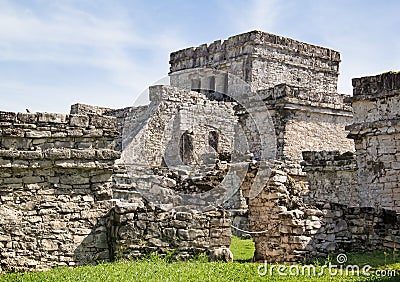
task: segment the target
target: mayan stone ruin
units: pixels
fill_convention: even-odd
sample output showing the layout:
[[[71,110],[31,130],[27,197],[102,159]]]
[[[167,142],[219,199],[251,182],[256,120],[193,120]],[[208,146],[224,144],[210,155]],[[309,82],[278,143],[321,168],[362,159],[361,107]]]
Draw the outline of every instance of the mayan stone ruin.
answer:
[[[252,237],[256,247],[254,261],[283,262],[305,262],[312,258],[340,252],[363,251],[400,247],[400,175],[400,73],[390,72],[374,76],[353,79],[353,96],[337,93],[340,52],[259,31],[252,31],[222,40],[170,53],[170,85],[156,85],[149,88],[149,105],[113,109],[81,104],[72,105],[70,114],[0,112],[0,268],[6,270],[42,270],[57,266],[74,266],[114,260],[139,258],[152,252],[171,253],[178,259],[186,259],[198,254],[211,254],[216,249],[229,248],[232,234]]]

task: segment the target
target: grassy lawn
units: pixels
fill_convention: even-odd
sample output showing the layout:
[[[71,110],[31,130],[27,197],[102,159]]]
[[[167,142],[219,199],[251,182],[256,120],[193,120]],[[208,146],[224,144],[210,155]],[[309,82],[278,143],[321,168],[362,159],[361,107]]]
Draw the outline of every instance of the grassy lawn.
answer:
[[[254,251],[254,243],[250,240],[241,240],[237,238],[233,238],[231,249],[236,261],[232,263],[208,262],[206,257],[200,257],[194,260],[179,262],[169,262],[169,260],[154,256],[136,261],[122,261],[101,264],[94,266],[87,266],[72,268],[56,268],[46,272],[26,273],[12,273],[0,275],[0,281],[95,281],[231,281],[345,281],[400,281],[400,273],[397,273],[397,277],[379,277],[375,275],[366,276],[330,275],[326,268],[322,276],[311,276],[307,275],[297,276],[291,276],[287,265],[285,272],[288,276],[281,276],[275,271],[270,275],[261,276],[257,273],[259,268],[264,266],[260,264],[248,262],[252,258]],[[400,270],[400,259],[392,252],[377,252],[365,254],[348,254],[348,264],[356,264],[361,267],[368,263],[372,267],[371,274],[378,269],[393,269]],[[315,263],[317,273],[323,269],[322,265],[328,263],[329,259]],[[332,263],[337,262],[331,258]]]
[[[234,255],[234,260],[237,262],[249,262],[252,260],[254,253],[255,249],[254,242],[251,240],[253,239],[243,240],[236,236],[234,236],[233,235],[231,244],[230,249]]]

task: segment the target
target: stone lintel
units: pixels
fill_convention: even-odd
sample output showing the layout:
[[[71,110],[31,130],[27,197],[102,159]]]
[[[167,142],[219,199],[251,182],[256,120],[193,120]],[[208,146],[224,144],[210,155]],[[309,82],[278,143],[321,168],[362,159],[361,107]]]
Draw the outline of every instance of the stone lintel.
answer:
[[[303,171],[307,172],[312,171],[335,171],[356,170],[356,163],[353,152],[346,152],[342,154],[337,150],[335,151],[303,151],[302,154],[304,161],[300,164],[305,167],[303,167]]]
[[[356,139],[362,137],[360,136],[371,135],[396,134],[400,132],[400,117],[398,118],[375,121],[371,122],[357,123],[349,125],[344,128],[350,132],[347,138]]]
[[[269,110],[275,110],[298,111],[321,114],[334,115],[339,116],[352,117],[353,116],[351,112],[352,111],[335,109],[327,106],[326,107],[305,105],[300,99],[299,101],[295,101],[298,103],[288,103],[283,101],[274,103],[272,104],[267,104],[268,111]]]
[[[270,88],[257,91],[257,94],[265,101],[267,105],[296,105],[306,107],[302,110],[312,111],[316,111],[317,108],[321,109],[330,109],[325,113],[341,115],[352,116],[351,104],[344,101],[348,96],[344,94],[332,94],[311,92],[309,89],[302,87],[294,86],[286,84],[280,84]]]

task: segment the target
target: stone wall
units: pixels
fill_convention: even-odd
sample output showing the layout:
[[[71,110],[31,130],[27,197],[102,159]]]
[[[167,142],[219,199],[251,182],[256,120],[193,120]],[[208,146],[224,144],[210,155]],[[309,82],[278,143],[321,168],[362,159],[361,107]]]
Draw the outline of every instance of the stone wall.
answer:
[[[336,51],[257,31],[253,31],[213,43],[172,53],[170,78],[172,86],[152,86],[149,91],[151,103],[147,106],[111,109],[80,104],[72,105],[70,115],[42,113],[31,114],[0,112],[0,267],[12,270],[43,269],[54,266],[71,266],[104,260],[137,258],[154,251],[164,254],[172,252],[176,258],[187,258],[210,249],[230,246],[231,223],[252,232],[256,247],[255,259],[271,262],[295,262],[334,252],[360,251],[399,247],[400,167],[400,74],[392,72],[353,80],[354,97],[335,94],[340,56]],[[353,158],[355,142],[357,168]],[[220,206],[233,210],[232,215]],[[330,150],[316,153],[310,150]]]
[[[72,114],[68,115],[43,113],[28,114],[0,112],[0,267],[9,270],[34,270],[47,269],[54,266],[71,266],[88,264],[119,258],[134,258],[156,251],[163,253],[173,251],[182,259],[217,248],[230,245],[230,214],[219,207],[200,212],[192,210],[187,206],[182,207],[185,211],[165,211],[138,192],[135,185],[146,184],[151,188],[153,184],[169,187],[174,180],[156,173],[153,168],[135,167],[136,171],[142,170],[142,175],[133,181],[126,168],[115,165],[115,161],[122,154],[114,148],[119,135],[116,123],[117,118],[109,116],[102,116],[92,111],[85,111],[85,115]]]
[[[41,269],[53,266],[84,264],[98,260],[109,260],[109,255],[105,225],[105,217],[111,208],[112,186],[113,161],[121,155],[114,150],[114,139],[118,134],[115,130],[115,118],[96,115],[71,115],[40,113],[31,114],[0,112],[0,265],[9,269]]]
[[[400,104],[399,100],[400,94],[400,73],[390,72],[375,76],[353,79],[354,97],[347,99],[352,102],[354,115],[354,123],[346,128],[350,131],[349,137],[354,139],[356,148],[356,156],[358,168],[358,180],[361,192],[361,205],[389,209],[400,212],[400,179],[399,175],[400,169]]]
[[[255,244],[256,249],[255,254],[255,260],[259,261],[278,262],[294,262],[303,260],[309,252],[306,248],[320,227],[323,215],[321,210],[305,205],[301,197],[302,187],[289,175],[285,164],[281,162],[275,162],[270,164],[271,168],[271,175],[265,186],[256,197],[249,199],[249,224]]]
[[[138,258],[151,252],[157,252],[162,254],[173,253],[174,258],[185,259],[192,257],[197,254],[206,253],[210,250],[222,247],[229,247],[231,242],[230,219],[230,215],[223,209],[217,208],[202,212],[191,210],[178,212],[174,210],[166,211],[159,208],[150,203],[144,201],[133,203],[119,203],[112,211],[108,220],[109,231],[112,244],[111,252],[114,259],[129,259]]]
[[[149,106],[128,107],[119,109],[114,109],[103,107],[96,106],[77,103],[71,106],[70,114],[77,114],[81,115],[94,114],[100,115],[111,116],[116,118],[116,129],[120,134],[116,137],[115,142],[115,146],[116,150],[121,151],[123,150],[123,139],[124,135],[123,130],[124,130],[125,122],[128,116],[134,116],[135,118],[140,120],[140,118]],[[132,123],[136,121],[131,119],[128,121]]]
[[[307,254],[311,257],[316,256],[326,256],[333,253],[338,253],[361,252],[378,250],[386,248],[391,249],[398,249],[400,245],[400,234],[399,230],[400,224],[400,218],[395,212],[382,209],[377,209],[370,207],[348,207],[347,205],[330,203],[319,207],[324,215],[321,222],[321,226],[316,232],[307,246],[306,249],[311,251]]]
[[[141,113],[141,118],[137,120],[137,113],[127,116],[124,131],[124,148],[123,159],[126,163],[153,166],[158,166],[164,163],[170,166],[186,164],[193,164],[214,163],[219,154],[229,153],[233,150],[234,128],[237,119],[234,115],[233,104],[229,103],[208,100],[204,94],[173,87],[159,85],[150,87],[150,98],[151,102],[147,110]],[[210,133],[215,133],[216,145],[212,146],[210,139]],[[214,156],[209,160],[207,156]]]
[[[257,196],[249,200],[249,224],[256,247],[255,260],[271,262],[290,262],[309,261],[318,256],[327,256],[331,253],[379,250],[385,248],[398,248],[400,244],[400,217],[393,211],[358,206],[350,207],[342,203],[330,203],[327,193],[331,188],[330,183],[324,183],[330,177],[329,170],[340,163],[340,155],[336,153],[314,153],[314,168],[306,167],[312,171],[309,175],[310,189],[313,195],[321,194],[321,199],[312,197],[304,199],[302,187],[300,183],[290,176],[287,164],[280,162],[271,163],[271,175],[265,186]],[[340,190],[331,196],[333,200],[341,198],[345,203],[349,202],[344,198],[346,191],[340,189],[345,188],[346,177],[339,182]],[[321,172],[322,180],[314,181],[315,173],[320,167],[332,166],[327,171]],[[354,168],[351,161],[347,159],[343,167]],[[329,157],[333,159],[336,155],[336,160],[327,161]],[[317,165],[318,158],[323,161]],[[305,158],[310,162],[311,156]],[[306,202],[311,198],[312,204]],[[350,190],[349,195],[353,194]]]
[[[204,44],[196,48],[189,48],[172,53],[170,63],[171,67],[170,78],[172,86],[205,92],[214,99],[233,99],[240,107],[236,113],[239,117],[239,123],[242,127],[249,142],[249,149],[257,159],[272,159],[276,156],[263,157],[261,153],[263,147],[277,146],[277,158],[295,161],[302,161],[301,152],[305,150],[339,150],[343,152],[354,150],[354,143],[346,137],[348,133],[343,128],[352,122],[351,105],[344,102],[345,95],[337,94],[336,89],[338,70],[340,59],[339,53],[329,49],[258,31],[255,31],[231,37],[223,42],[217,41],[209,45]],[[262,143],[269,138],[260,135],[264,132],[268,132],[273,126],[278,140],[268,140],[266,145]],[[260,124],[255,124],[253,120],[265,120],[264,124],[272,127],[260,132]]]
[[[305,151],[303,155],[304,162],[302,162],[303,167],[303,171],[307,173],[309,188],[307,192],[304,196],[306,202],[310,204],[321,206],[331,203],[338,204],[345,204],[350,207],[358,207],[360,204],[360,191],[357,183],[356,162],[352,152],[348,152],[343,154],[339,154],[339,151],[321,151],[317,152]]]
[[[343,102],[347,95],[335,94],[316,93],[307,88],[301,88],[285,84],[281,84],[269,89],[258,91],[258,95],[264,100],[273,120],[277,142],[277,157],[280,159],[285,159],[298,162],[302,161],[302,151],[319,150],[338,150],[342,153],[348,151],[354,151],[354,144],[352,140],[346,138],[348,133],[344,128],[346,125],[350,124],[352,120],[352,116],[350,104]]]
[[[171,53],[170,60],[171,67],[170,69],[171,83],[178,79],[181,72],[188,69],[203,67],[204,68],[211,68],[228,72],[239,77],[250,84],[252,90],[266,89],[282,83],[286,83],[297,86],[307,86],[317,92],[336,93],[338,71],[340,59],[339,52],[287,38],[259,31],[253,31],[231,37],[223,41],[219,40],[208,45],[204,44],[198,47],[193,47]],[[208,85],[200,87],[208,89]],[[208,84],[208,79],[203,81]]]

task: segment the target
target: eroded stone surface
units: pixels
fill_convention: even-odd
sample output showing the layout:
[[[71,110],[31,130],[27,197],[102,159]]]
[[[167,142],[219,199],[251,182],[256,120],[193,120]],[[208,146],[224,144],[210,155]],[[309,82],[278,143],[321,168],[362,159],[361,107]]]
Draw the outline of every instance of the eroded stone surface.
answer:
[[[154,251],[162,253],[174,252],[176,258],[188,258],[198,253],[209,253],[229,247],[232,223],[238,235],[250,230],[256,246],[255,259],[271,262],[295,262],[330,253],[380,249],[384,247],[399,248],[399,144],[399,73],[390,73],[353,80],[354,94],[352,98],[335,93],[340,55],[335,51],[258,31],[254,31],[195,48],[189,48],[171,54],[171,86],[150,86],[150,104],[146,106],[111,109],[80,104],[71,106],[71,114],[0,112],[0,269],[43,269],[55,266],[71,266],[118,258],[137,258]],[[200,73],[197,67],[208,67]],[[225,255],[225,260],[231,261],[230,254]],[[235,143],[237,138],[247,144]],[[236,134],[239,127],[242,135]]]

